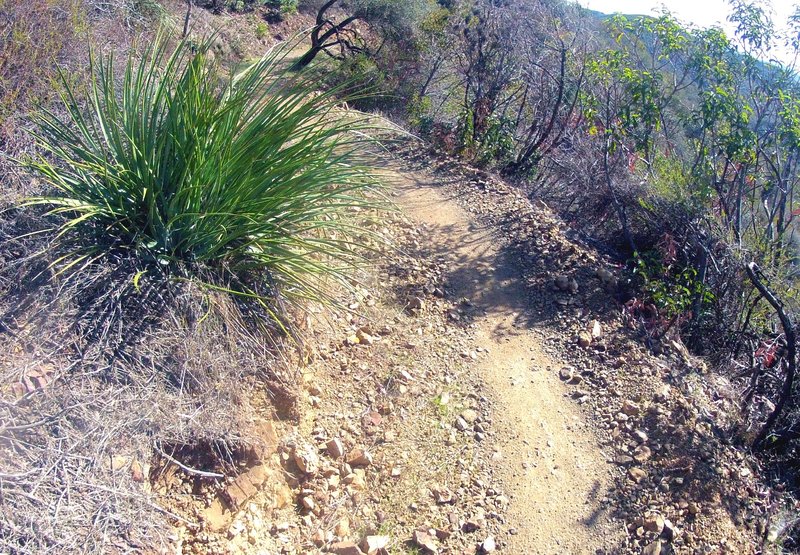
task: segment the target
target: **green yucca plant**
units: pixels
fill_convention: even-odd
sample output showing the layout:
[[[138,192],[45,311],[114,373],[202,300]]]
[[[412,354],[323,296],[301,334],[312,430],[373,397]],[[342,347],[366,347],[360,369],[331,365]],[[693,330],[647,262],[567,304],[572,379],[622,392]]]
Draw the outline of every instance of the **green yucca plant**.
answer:
[[[47,111],[38,120],[37,141],[47,155],[25,162],[49,184],[55,193],[29,202],[49,206],[50,213],[62,217],[58,237],[91,237],[57,261],[62,272],[69,268],[71,276],[116,248],[135,252],[147,268],[174,269],[192,278],[218,276],[216,285],[266,302],[267,297],[324,299],[328,278],[341,279],[358,259],[359,246],[352,238],[364,235],[348,217],[361,208],[375,207],[376,195],[363,195],[376,181],[360,159],[365,147],[365,120],[338,111],[339,91],[318,92],[307,74],[290,72],[284,58],[292,45],[272,51],[223,80],[209,52],[209,42],[197,46],[183,41],[173,48],[160,36],[137,57],[129,55],[123,76],[115,77],[113,56],[90,57],[92,79],[82,95],[64,79],[63,103],[69,116],[64,120]]]

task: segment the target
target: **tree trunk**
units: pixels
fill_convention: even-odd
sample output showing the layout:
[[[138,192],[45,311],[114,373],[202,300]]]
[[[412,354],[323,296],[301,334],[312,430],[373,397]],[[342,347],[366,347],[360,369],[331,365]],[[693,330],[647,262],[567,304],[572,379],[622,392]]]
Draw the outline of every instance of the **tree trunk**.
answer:
[[[304,54],[293,64],[292,69],[296,71],[300,70],[308,66],[316,57],[322,50],[321,46],[313,46]]]
[[[187,10],[185,16],[182,37],[185,39],[188,35],[190,21],[191,15],[192,10],[193,0],[187,0]]]
[[[610,158],[610,138],[607,137],[604,150],[603,165],[603,169],[608,190],[611,198],[612,204],[617,214],[623,235],[631,250],[632,255],[638,251],[628,225],[627,215],[625,207],[618,197],[613,182],[609,158]]]
[[[697,339],[704,299],[704,291],[708,268],[708,253],[710,246],[704,234],[700,233],[693,238],[698,255],[698,259],[695,268],[697,272],[696,277],[696,283],[700,283],[698,289],[693,293],[692,310],[691,336],[693,341]]]
[[[787,344],[786,367],[786,374],[779,398],[773,410],[769,415],[764,425],[755,439],[753,444],[754,450],[764,450],[766,446],[766,440],[784,410],[788,409],[791,404],[791,397],[796,370],[796,337],[794,325],[784,310],[784,305],[764,283],[761,279],[761,273],[756,263],[752,262],[744,266],[751,281],[761,295],[766,299],[776,312],[782,326]]]
[[[311,33],[311,48],[291,67],[296,71],[302,69],[310,64],[320,52],[327,52],[327,48],[337,45],[342,45],[343,48],[355,49],[352,45],[338,35],[345,33],[349,25],[362,18],[360,14],[352,15],[338,23],[333,23],[324,21],[324,16],[321,11],[318,17],[318,24]],[[332,25],[325,33],[319,35],[325,23]],[[333,36],[334,40],[330,42],[329,41]],[[329,2],[328,6],[333,4]]]

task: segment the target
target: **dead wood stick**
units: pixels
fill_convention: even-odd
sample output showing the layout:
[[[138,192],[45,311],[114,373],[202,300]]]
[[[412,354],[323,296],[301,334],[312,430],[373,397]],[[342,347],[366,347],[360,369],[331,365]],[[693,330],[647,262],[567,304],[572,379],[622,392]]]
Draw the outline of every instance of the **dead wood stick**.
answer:
[[[750,280],[759,292],[774,309],[781,323],[787,341],[786,373],[779,399],[753,443],[754,450],[763,450],[766,439],[784,410],[788,408],[791,403],[791,396],[796,370],[796,337],[794,325],[786,313],[783,304],[768,287],[764,284],[762,272],[754,262],[749,262],[745,268]]]
[[[166,459],[188,473],[199,476],[209,478],[225,478],[224,474],[217,473],[199,470],[188,466],[182,463],[168,454],[158,447],[155,449]]]

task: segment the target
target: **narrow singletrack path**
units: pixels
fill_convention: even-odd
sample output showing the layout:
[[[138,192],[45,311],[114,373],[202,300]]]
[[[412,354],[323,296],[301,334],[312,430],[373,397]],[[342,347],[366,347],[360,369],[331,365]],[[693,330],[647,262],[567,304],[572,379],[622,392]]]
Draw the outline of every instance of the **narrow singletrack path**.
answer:
[[[529,326],[525,313],[531,310],[518,266],[512,260],[506,260],[493,231],[479,226],[448,192],[427,177],[399,172],[392,178],[398,195],[394,200],[408,216],[430,229],[431,244],[427,245],[433,255],[444,259],[450,291],[458,297],[467,298],[480,315],[474,322],[476,344],[489,349],[489,355],[476,361],[477,369],[495,403],[493,418],[495,471],[510,499],[507,524],[512,534],[505,552],[519,554],[593,554],[617,546],[623,531],[611,525],[603,508],[612,482],[608,465],[588,422],[574,402],[566,396],[566,387],[559,381],[558,372],[562,364],[543,353],[541,333]]]

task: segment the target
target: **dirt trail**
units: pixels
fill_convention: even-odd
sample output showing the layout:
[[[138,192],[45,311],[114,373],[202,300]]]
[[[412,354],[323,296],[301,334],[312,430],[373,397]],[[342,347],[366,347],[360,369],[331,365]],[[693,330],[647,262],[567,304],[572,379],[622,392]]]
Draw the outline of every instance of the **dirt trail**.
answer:
[[[496,472],[510,498],[508,527],[515,530],[505,551],[511,553],[596,553],[598,549],[617,544],[621,531],[612,529],[601,506],[611,484],[608,466],[579,409],[565,395],[566,390],[558,378],[559,362],[546,355],[541,347],[542,335],[528,325],[530,308],[517,266],[505,259],[491,230],[478,226],[454,198],[447,198],[444,190],[425,179],[407,174],[398,174],[396,181],[399,195],[395,200],[408,215],[429,228],[433,243],[428,246],[435,255],[444,258],[451,292],[470,300],[483,316],[475,321],[476,344],[489,349],[490,355],[477,362],[477,369],[495,403],[493,426],[496,431]]]

